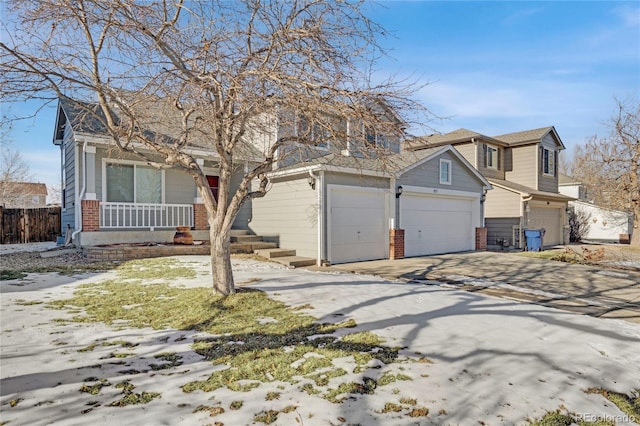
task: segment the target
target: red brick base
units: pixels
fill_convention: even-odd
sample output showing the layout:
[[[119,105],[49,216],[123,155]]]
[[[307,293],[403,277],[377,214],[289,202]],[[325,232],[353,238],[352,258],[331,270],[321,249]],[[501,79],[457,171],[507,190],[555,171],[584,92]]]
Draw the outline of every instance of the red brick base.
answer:
[[[193,230],[206,230],[208,227],[207,214],[206,209],[204,204],[198,203],[194,203],[193,206],[194,221],[194,225]]]
[[[399,259],[404,258],[404,239],[405,231],[402,229],[390,229],[390,251],[389,255],[390,259]]]
[[[477,251],[482,251],[487,250],[487,228],[476,228],[476,232],[475,249]]]
[[[81,200],[82,218],[82,230],[85,232],[92,232],[99,231],[100,227],[99,225],[100,201],[98,200]]]

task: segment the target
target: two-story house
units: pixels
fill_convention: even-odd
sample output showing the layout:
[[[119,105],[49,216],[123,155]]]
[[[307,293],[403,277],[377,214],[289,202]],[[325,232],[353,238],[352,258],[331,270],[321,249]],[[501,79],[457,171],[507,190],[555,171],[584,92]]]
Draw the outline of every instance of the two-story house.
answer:
[[[46,199],[48,192],[45,183],[21,182],[5,181],[0,183],[0,206],[7,208],[37,208],[46,207]]]
[[[558,158],[560,151],[565,148],[554,126],[490,137],[464,128],[442,135],[433,135],[412,140],[405,145],[407,150],[413,151],[451,144],[492,184],[493,190],[487,193],[484,205],[484,213],[488,244],[508,246],[523,247],[522,231],[529,228],[545,230],[543,241],[545,246],[568,243],[567,213],[568,203],[572,198],[558,193]]]
[[[278,148],[266,195],[247,202],[233,224],[234,228],[256,234],[287,249],[296,250],[298,255],[314,259],[320,264],[475,250],[477,229],[482,227],[482,196],[492,185],[450,144],[416,152],[399,152],[403,135],[372,130],[361,123],[337,116],[326,122],[312,123],[281,108],[280,113],[257,116],[251,132],[246,132],[239,166],[232,177],[232,191],[247,167],[271,149],[275,141],[289,138],[291,142]],[[190,226],[195,239],[209,239],[201,197],[189,175],[172,168],[154,169],[139,159],[112,149],[112,142],[99,121],[87,119],[83,111],[68,102],[60,101],[53,143],[61,147],[63,202],[63,230],[69,226],[75,243],[85,246],[114,243],[170,242],[176,226]],[[215,152],[194,146],[189,149],[206,174],[214,197],[218,190],[219,160]],[[149,124],[156,134],[172,134],[171,117],[158,115]],[[302,136],[306,143],[295,142]]]

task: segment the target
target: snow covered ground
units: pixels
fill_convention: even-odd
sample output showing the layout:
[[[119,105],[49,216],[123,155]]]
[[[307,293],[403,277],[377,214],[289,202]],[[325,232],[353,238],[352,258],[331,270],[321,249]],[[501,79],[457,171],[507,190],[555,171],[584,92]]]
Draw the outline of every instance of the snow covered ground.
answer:
[[[118,331],[101,324],[60,323],[51,321],[70,314],[29,303],[69,298],[79,285],[113,278],[114,272],[66,278],[55,274],[31,274],[22,281],[0,281],[2,317],[0,359],[0,421],[15,425],[70,425],[103,424],[137,425],[252,424],[254,413],[295,404],[295,412],[281,413],[274,424],[295,425],[361,424],[365,425],[520,424],[562,407],[581,417],[618,419],[618,424],[634,424],[602,396],[583,392],[592,386],[629,394],[640,387],[640,325],[617,320],[599,319],[449,288],[387,281],[371,276],[286,269],[277,264],[247,260],[234,260],[236,282],[262,279],[252,285],[290,306],[311,305],[304,311],[323,321],[355,319],[359,330],[369,330],[384,338],[388,346],[403,346],[402,355],[428,358],[433,363],[398,363],[389,365],[395,372],[409,375],[412,380],[377,388],[374,395],[359,395],[338,405],[307,394],[288,384],[284,390],[275,383],[265,384],[248,392],[218,391],[185,393],[179,387],[188,382],[205,379],[217,367],[205,361],[189,347],[198,333],[173,330],[127,329]],[[144,405],[108,407],[121,391],[111,386],[95,396],[79,393],[79,387],[92,375],[115,383],[129,378],[138,391],[159,391],[163,396]],[[114,349],[100,346],[91,351],[77,352],[98,339],[135,341],[138,346],[126,350],[137,354],[128,366],[99,360]],[[122,369],[143,369],[156,354],[169,351],[182,354],[184,365],[155,374],[125,374]],[[416,398],[418,406],[429,407],[429,416],[413,418],[393,412],[382,413],[385,403],[398,401],[402,398]],[[194,279],[180,283],[195,286],[209,286],[208,255],[178,258],[201,272]],[[227,410],[213,418],[206,412],[194,412],[194,407],[219,403]],[[282,394],[278,400],[266,401],[266,393],[276,390]],[[231,400],[244,400],[240,410],[228,410]]]

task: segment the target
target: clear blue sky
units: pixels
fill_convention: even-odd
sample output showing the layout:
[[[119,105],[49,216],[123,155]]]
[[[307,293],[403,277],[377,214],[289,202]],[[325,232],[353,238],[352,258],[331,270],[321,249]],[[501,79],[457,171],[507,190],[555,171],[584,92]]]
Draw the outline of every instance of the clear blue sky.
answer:
[[[433,128],[424,132],[446,132],[464,127],[489,136],[554,125],[570,153],[575,145],[582,144],[593,135],[605,136],[608,132],[605,123],[615,110],[615,98],[640,100],[640,1],[570,1],[562,2],[542,1],[530,2],[384,1],[377,4],[367,4],[371,17],[387,29],[391,36],[380,43],[388,49],[393,60],[385,59],[378,64],[378,75],[390,74],[430,83],[418,93],[419,99],[436,115],[448,118],[428,123]],[[59,150],[52,145],[55,108],[44,108],[35,119],[15,123],[9,136],[31,166],[35,179],[50,184],[59,180]],[[8,108],[4,104],[2,113],[27,114],[35,112],[39,105],[25,103]]]

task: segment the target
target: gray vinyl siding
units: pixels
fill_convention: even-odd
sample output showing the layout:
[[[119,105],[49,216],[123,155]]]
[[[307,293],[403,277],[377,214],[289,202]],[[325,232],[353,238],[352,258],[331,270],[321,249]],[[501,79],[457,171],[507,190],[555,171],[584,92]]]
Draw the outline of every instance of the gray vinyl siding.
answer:
[[[511,181],[532,188],[536,188],[536,178],[539,169],[538,164],[538,144],[533,144],[524,146],[509,148],[510,153],[507,155],[508,159],[506,166],[505,176],[505,180]]]
[[[233,223],[232,228],[237,229],[249,229],[249,225],[252,220],[252,207],[253,201],[249,200],[244,203],[236,217]],[[236,171],[232,177],[230,188],[230,196],[231,198],[239,186],[242,180],[244,174],[241,168],[240,170]]]
[[[265,240],[278,243],[281,248],[293,249],[297,250],[297,255],[302,256],[317,258],[318,246],[318,217],[317,194],[318,186],[314,191],[308,184],[306,175],[293,178],[274,180],[271,188],[265,197],[252,200],[254,215],[249,227],[255,234],[263,236]]]
[[[462,162],[449,152],[447,152],[439,156],[408,171],[400,177],[397,182],[400,185],[406,185],[453,190],[473,192],[481,192],[483,185],[481,182]],[[440,159],[450,160],[452,168],[452,185],[439,184],[439,175]]]
[[[547,134],[542,140],[541,145],[546,148],[556,153],[555,169],[553,176],[547,175],[543,173],[541,165],[539,168],[538,190],[547,192],[558,193],[558,172],[557,174],[558,166],[558,161],[557,146],[555,141],[551,134]],[[540,155],[540,149],[537,154]]]
[[[520,217],[500,217],[496,218],[485,218],[485,226],[487,229],[487,245],[500,245],[500,240],[507,240],[507,245],[514,246],[513,225],[520,225]]]
[[[508,217],[519,217],[520,215],[521,195],[496,186],[494,186],[493,189],[487,192],[485,204],[485,218]]]
[[[62,235],[65,235],[68,225],[75,231],[75,190],[76,186],[75,175],[75,169],[76,165],[75,156],[75,144],[73,132],[70,126],[65,125],[64,136],[62,146],[62,155],[64,155],[66,184],[63,188],[65,192],[64,208],[61,215]]]
[[[192,177],[184,171],[177,169],[165,169],[165,204],[193,204],[196,193],[195,183]]]
[[[375,177],[369,176],[351,174],[339,173],[325,173],[325,184],[327,185],[331,184],[355,186],[360,186],[372,188],[388,189],[391,186],[388,178]]]
[[[484,176],[488,178],[504,179],[505,167],[504,161],[505,155],[505,148],[497,145],[490,144],[479,142],[476,148],[477,160],[475,164],[478,171]],[[498,149],[498,167],[494,169],[485,167],[485,144]]]

